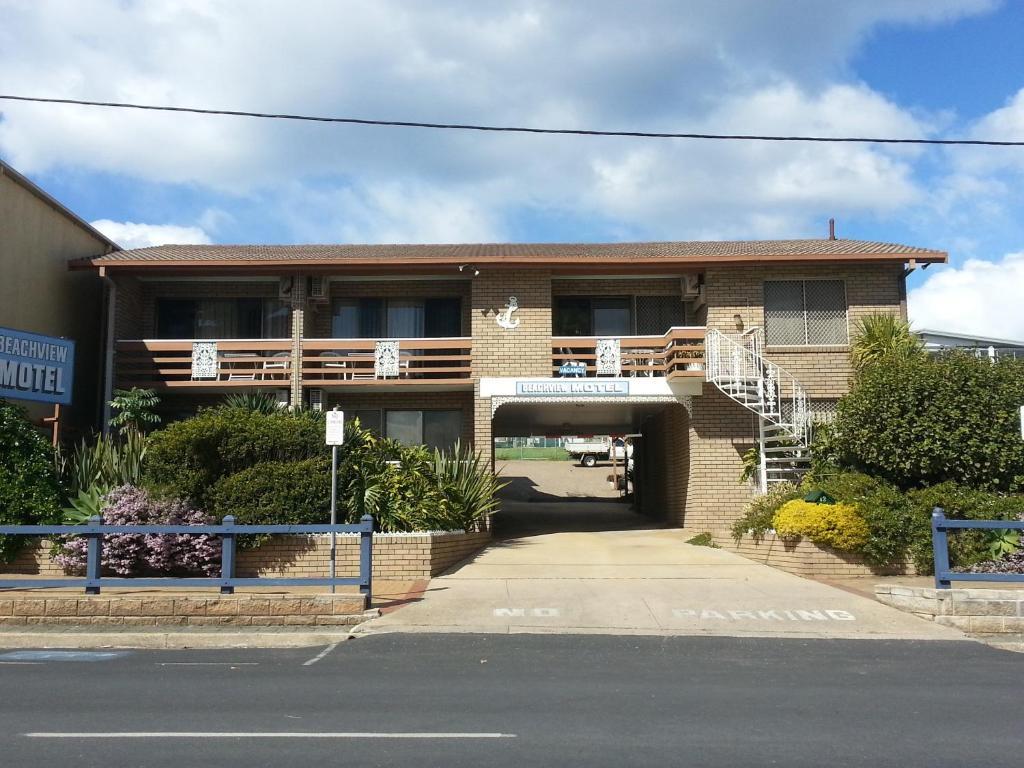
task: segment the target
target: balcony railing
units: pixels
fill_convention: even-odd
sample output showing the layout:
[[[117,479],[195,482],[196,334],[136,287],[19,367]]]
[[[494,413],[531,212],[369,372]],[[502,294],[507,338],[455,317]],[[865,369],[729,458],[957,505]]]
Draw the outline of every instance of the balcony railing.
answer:
[[[292,362],[292,341],[288,339],[233,339],[229,340],[122,340],[116,344],[116,378],[118,387],[170,388],[183,387],[287,387],[291,378]]]
[[[303,385],[330,386],[357,386],[370,384],[431,385],[469,384],[471,375],[472,342],[470,338],[451,338],[378,339],[304,339],[302,343],[303,359],[301,372]]]
[[[704,377],[704,341],[705,331],[704,327],[674,327],[661,336],[626,336],[615,338],[581,337],[552,337],[552,373],[556,376],[592,377],[597,376],[662,377],[671,379],[677,377]]]

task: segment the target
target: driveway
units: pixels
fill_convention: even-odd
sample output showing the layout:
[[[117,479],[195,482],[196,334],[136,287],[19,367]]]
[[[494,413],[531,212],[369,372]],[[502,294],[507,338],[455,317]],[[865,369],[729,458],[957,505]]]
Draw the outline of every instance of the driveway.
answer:
[[[370,632],[414,631],[645,634],[840,638],[963,639],[962,633],[887,607],[871,599],[770,568],[723,550],[687,545],[680,530],[635,528],[628,530],[574,530],[533,535],[526,533],[501,541],[431,582],[420,599],[363,626]],[[621,504],[605,501],[608,519],[624,513]],[[560,514],[572,515],[573,503],[564,504]],[[534,505],[527,504],[523,514],[529,516]]]

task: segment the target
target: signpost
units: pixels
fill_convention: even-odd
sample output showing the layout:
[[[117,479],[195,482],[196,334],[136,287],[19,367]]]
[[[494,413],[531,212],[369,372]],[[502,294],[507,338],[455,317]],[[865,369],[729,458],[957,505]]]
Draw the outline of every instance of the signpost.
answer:
[[[335,407],[326,414],[326,444],[332,447],[330,523],[333,527],[337,524],[337,475],[338,447],[344,443],[344,412]],[[336,532],[332,529],[330,553],[329,575],[332,580],[336,577]],[[335,594],[336,588],[332,582],[330,591]]]
[[[73,387],[75,342],[71,340],[0,327],[0,397],[54,404],[54,415],[46,420],[53,427],[53,441],[56,446],[59,436],[61,405],[71,405]]]

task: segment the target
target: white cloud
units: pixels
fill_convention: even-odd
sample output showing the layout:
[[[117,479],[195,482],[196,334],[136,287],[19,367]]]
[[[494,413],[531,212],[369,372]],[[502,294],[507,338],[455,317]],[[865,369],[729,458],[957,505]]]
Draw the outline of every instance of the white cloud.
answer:
[[[298,7],[268,0],[148,0],[144,3],[83,0],[71,4],[0,1],[0,92],[304,113],[509,124],[709,131],[928,134],[935,128],[863,85],[848,82],[847,61],[865,36],[880,24],[940,23],[993,7],[992,0],[860,0],[855,3],[824,3],[819,0],[692,0],[682,9],[677,0],[562,2],[558,0],[514,0],[501,4],[448,0],[431,2],[310,0]],[[436,132],[0,103],[0,151],[26,173],[68,167],[114,173],[152,182],[185,184],[267,202],[267,216],[287,222],[300,240],[340,237],[469,240],[510,231],[509,218],[523,210],[610,221],[625,236],[661,237],[799,235],[829,214],[888,215],[920,199],[911,152],[860,145],[745,145]],[[303,209],[303,199],[332,219],[318,219]]]
[[[206,244],[212,241],[202,228],[195,226],[184,226],[165,224],[151,224],[131,222],[119,222],[106,219],[92,221],[91,225],[125,249],[140,248],[166,244]]]
[[[997,262],[971,258],[958,268],[946,267],[928,276],[922,285],[910,291],[908,297],[908,309],[911,321],[915,327],[1008,339],[1024,339],[1024,315],[1021,311],[1021,300],[1024,295],[1024,252],[1009,253]]]

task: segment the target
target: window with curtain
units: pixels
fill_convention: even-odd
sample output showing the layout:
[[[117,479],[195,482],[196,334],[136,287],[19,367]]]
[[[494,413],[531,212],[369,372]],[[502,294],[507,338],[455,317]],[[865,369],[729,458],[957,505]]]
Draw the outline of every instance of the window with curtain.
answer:
[[[276,299],[250,298],[213,299],[158,299],[156,307],[156,338],[193,339],[271,338],[288,338],[291,334],[290,321],[291,317],[290,306]]]
[[[422,445],[430,449],[450,450],[460,438],[462,423],[462,412],[457,410],[368,410],[356,410],[352,414],[359,418],[363,427],[380,435],[380,426],[383,421],[384,435],[389,438],[395,439],[407,445]]]
[[[784,281],[764,281],[765,340],[768,345],[844,345],[848,343],[847,307],[844,282],[840,280],[788,280]]]
[[[457,297],[443,297],[422,299],[344,298],[335,298],[332,303],[332,338],[428,338],[461,336],[461,299]]]

